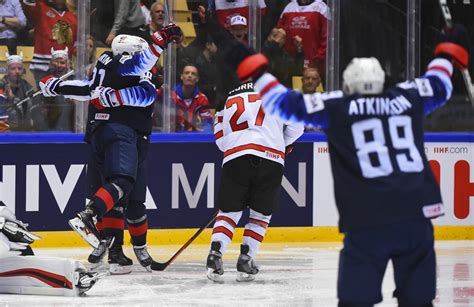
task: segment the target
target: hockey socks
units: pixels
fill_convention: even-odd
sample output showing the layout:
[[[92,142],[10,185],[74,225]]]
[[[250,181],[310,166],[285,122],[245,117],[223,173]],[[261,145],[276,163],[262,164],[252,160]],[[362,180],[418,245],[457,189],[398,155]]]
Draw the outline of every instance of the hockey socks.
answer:
[[[213,242],[220,242],[220,252],[222,256],[225,254],[226,250],[232,239],[234,234],[235,229],[242,215],[242,211],[236,212],[225,212],[219,211],[213,228],[213,232],[211,240]]]
[[[271,218],[271,215],[264,215],[254,210],[250,209],[250,214],[248,223],[245,226],[243,241],[243,245],[247,245],[249,247],[248,256],[255,260],[256,255],[263,240],[265,236],[267,228]]]

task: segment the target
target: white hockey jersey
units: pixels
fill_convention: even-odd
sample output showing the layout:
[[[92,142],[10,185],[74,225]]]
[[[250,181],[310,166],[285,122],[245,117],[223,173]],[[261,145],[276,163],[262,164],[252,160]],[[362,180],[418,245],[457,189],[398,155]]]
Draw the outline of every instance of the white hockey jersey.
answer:
[[[224,154],[223,164],[235,158],[249,154],[257,156],[280,163],[284,166],[285,152],[285,147],[296,141],[304,133],[304,126],[299,124],[284,125],[282,121],[275,117],[271,116],[266,116],[261,106],[261,98],[259,94],[253,90],[253,83],[246,83],[231,91],[223,109],[215,114],[214,133],[217,145]]]

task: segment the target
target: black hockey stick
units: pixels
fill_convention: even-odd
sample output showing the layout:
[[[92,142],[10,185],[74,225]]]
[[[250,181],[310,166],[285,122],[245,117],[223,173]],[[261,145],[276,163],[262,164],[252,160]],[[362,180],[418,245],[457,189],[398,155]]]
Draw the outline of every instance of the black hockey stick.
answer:
[[[175,253],[167,262],[162,263],[156,262],[154,261],[151,265],[151,269],[155,271],[163,271],[168,268],[171,264],[199,235],[216,219],[218,212],[217,210],[212,216],[210,220],[206,222],[206,224],[200,227],[196,233]]]
[[[462,74],[467,91],[468,95],[468,97],[473,107],[474,107],[474,85],[472,84],[472,80],[469,72],[467,68],[463,68],[465,69],[460,69],[461,74]],[[442,14],[447,28],[452,28],[453,25],[452,18],[449,8],[447,4],[447,0],[439,0],[439,2]]]

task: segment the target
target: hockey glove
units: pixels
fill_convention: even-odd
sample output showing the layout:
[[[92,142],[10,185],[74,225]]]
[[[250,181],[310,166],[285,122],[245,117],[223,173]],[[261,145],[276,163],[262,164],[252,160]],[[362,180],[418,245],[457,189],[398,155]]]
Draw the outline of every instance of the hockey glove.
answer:
[[[445,42],[437,45],[435,49],[435,56],[446,58],[453,61],[454,66],[460,69],[466,69],[468,66],[468,60],[469,56],[467,50],[461,46],[453,43]]]
[[[17,256],[21,255],[22,251],[26,249],[28,245],[27,243],[20,243],[10,242],[10,241],[1,231],[0,234],[0,258],[8,257]]]
[[[250,78],[252,81],[256,81],[266,70],[268,66],[268,60],[263,54],[259,53],[260,54],[254,54],[245,58],[239,65],[237,69],[237,73],[240,80],[244,81]]]
[[[90,102],[96,108],[100,110],[106,108],[117,107],[121,106],[117,98],[115,90],[109,87],[105,87],[99,86],[93,91],[91,96],[92,98]]]
[[[180,43],[183,37],[183,35],[182,31],[179,26],[178,26],[174,24],[169,25],[154,33],[153,32],[152,38],[155,44],[159,46],[162,50],[166,49],[166,48],[168,44],[173,42],[178,43]]]
[[[28,224],[18,220],[13,212],[11,212],[9,208],[1,201],[0,202],[0,218],[4,217],[6,221],[10,221],[16,223],[20,225],[24,228],[28,227]]]
[[[6,221],[6,219],[0,216],[0,232],[6,236],[10,242],[21,243],[25,243],[28,245],[32,243],[37,240],[41,238],[30,232],[24,227],[20,224],[14,222]]]
[[[140,76],[140,78],[139,82],[142,86],[142,82],[145,82],[149,84],[155,88],[155,85],[151,82],[153,75],[150,71],[148,71],[144,73]]]
[[[51,75],[49,75],[42,78],[39,83],[40,88],[44,97],[52,97],[60,95],[58,94],[56,90],[62,81],[58,78],[55,77]]]

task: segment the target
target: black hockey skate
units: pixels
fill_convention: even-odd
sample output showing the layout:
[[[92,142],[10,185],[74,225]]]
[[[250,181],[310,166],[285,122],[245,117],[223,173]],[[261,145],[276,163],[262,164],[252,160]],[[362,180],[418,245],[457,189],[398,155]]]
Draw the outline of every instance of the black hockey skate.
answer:
[[[242,244],[240,249],[241,251],[237,263],[237,276],[236,280],[240,282],[245,281],[251,281],[255,279],[255,275],[259,272],[259,270],[252,258],[248,254],[249,250],[249,246]]]
[[[111,275],[118,275],[127,274],[131,273],[133,261],[129,258],[123,253],[122,246],[118,245],[119,246],[113,246],[109,248],[108,255],[109,270]]]
[[[212,281],[221,283],[224,281],[223,276],[224,272],[223,267],[222,255],[220,251],[221,243],[217,241],[213,241],[211,244],[211,249],[207,258],[206,266],[207,268],[207,275],[208,279],[212,280]]]
[[[90,206],[86,206],[85,210],[78,213],[76,217],[72,219],[68,222],[71,228],[75,231],[94,248],[98,248],[100,242],[99,238],[100,236],[99,232],[95,226],[95,222],[94,220],[97,214],[95,212]]]
[[[146,244],[142,246],[133,246],[133,250],[135,254],[137,259],[142,266],[146,268],[147,271],[152,272],[151,265],[154,262],[147,249],[147,245]]]
[[[83,295],[86,291],[90,290],[91,287],[95,285],[99,278],[103,277],[106,273],[90,272],[89,272],[81,270],[77,270],[74,275],[75,286],[76,286],[79,295]]]
[[[93,249],[91,253],[88,257],[88,262],[93,264],[97,264],[101,262],[105,256],[108,249],[113,243],[115,238],[113,237],[109,237],[101,240],[98,247]]]

